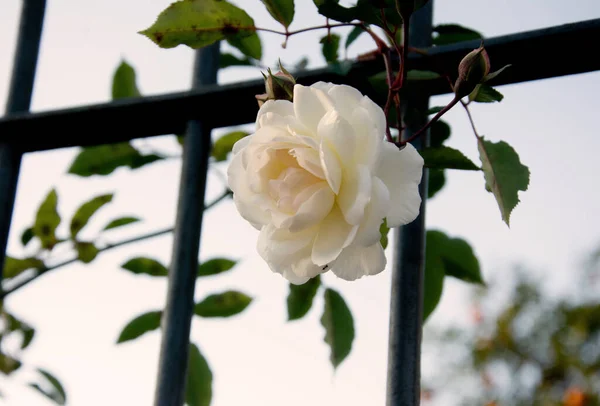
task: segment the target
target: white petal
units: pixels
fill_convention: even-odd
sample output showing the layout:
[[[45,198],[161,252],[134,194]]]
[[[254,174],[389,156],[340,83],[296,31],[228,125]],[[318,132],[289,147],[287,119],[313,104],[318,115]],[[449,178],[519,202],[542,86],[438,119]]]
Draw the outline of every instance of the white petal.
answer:
[[[344,249],[332,267],[332,272],[339,277],[348,281],[352,281],[367,275],[374,275],[382,272],[385,268],[387,261],[381,244],[379,242],[369,247],[364,247],[354,244]]]
[[[253,203],[258,197],[250,190],[245,168],[242,165],[242,154],[236,154],[233,158],[227,172],[229,188],[233,191],[233,196],[236,207],[242,217],[252,224],[255,228],[259,229],[270,221],[270,215],[260,206]]]
[[[418,216],[421,202],[418,187],[422,177],[423,159],[411,144],[407,144],[404,149],[400,150],[391,143],[384,142],[380,162],[376,174],[383,181],[390,192],[391,206],[387,216],[387,222],[389,227],[395,227],[410,223]]]
[[[326,179],[321,163],[321,159],[319,155],[319,150],[311,148],[298,147],[290,150],[290,153],[296,158],[299,165],[306,170],[315,176],[321,179]]]
[[[232,148],[232,153],[233,155],[237,154],[243,149],[250,143],[252,139],[252,135],[250,135],[243,138],[242,138],[235,143]]]
[[[281,118],[289,116],[294,116],[293,104],[289,101],[285,100],[269,100],[263,104],[259,110],[256,121],[256,128],[258,129],[264,126],[272,125],[274,122],[279,123]]]
[[[332,191],[327,186],[319,188],[301,204],[299,209],[295,214],[290,215],[276,211],[272,212],[272,220],[274,225],[278,228],[284,228],[293,233],[304,230],[312,226],[317,224],[327,216],[331,210],[335,199]]]
[[[292,265],[291,269],[292,273],[298,277],[307,278],[312,278],[327,271],[322,269],[323,267],[315,265],[311,260],[310,256],[306,256]]]
[[[372,121],[375,125],[379,133],[382,137],[385,135],[387,123],[383,110],[367,96],[365,96],[360,100],[360,105],[366,109],[370,116]]]
[[[316,134],[318,125],[319,122],[326,112],[334,109],[334,107],[331,100],[323,91],[316,88],[307,87],[300,85],[294,85],[294,102],[293,104],[296,117],[313,135]]]
[[[319,266],[323,266],[335,260],[342,250],[346,247],[351,244],[356,234],[358,226],[354,226],[347,223],[338,207],[334,206],[328,216],[321,222],[318,233],[313,246],[311,259],[314,264]]]
[[[329,89],[328,93],[335,103],[336,108],[347,121],[350,118],[355,107],[361,102],[363,95],[356,89],[350,86],[344,85],[335,85]]]
[[[330,146],[337,154],[342,165],[352,165],[354,161],[354,157],[356,148],[356,136],[353,128],[347,120],[342,117],[338,111],[329,111],[320,122],[318,128],[318,135],[322,141],[327,142]]]
[[[327,93],[333,88],[338,85],[331,84],[333,83],[320,81],[314,83],[309,87],[314,88],[321,90],[325,93]]]
[[[285,279],[292,284],[297,285],[301,285],[305,283],[312,278],[308,277],[304,277],[296,275],[292,270],[288,269],[286,269],[282,274]]]
[[[342,212],[347,222],[354,225],[359,225],[363,218],[366,205],[369,204],[371,192],[371,174],[367,166],[361,165],[349,166],[345,167],[340,190],[337,201]]]
[[[382,181],[375,176],[372,180],[372,191],[370,203],[367,205],[364,218],[360,225],[354,244],[359,244],[363,246],[370,246],[380,241],[381,237],[380,228],[382,222],[389,210],[390,204],[390,197],[388,189]]]
[[[380,130],[375,122],[375,118],[371,116],[368,110],[363,107],[359,106],[354,109],[350,123],[355,130],[357,147],[355,150],[356,153],[355,158],[357,162],[366,165],[370,168],[375,168],[376,164],[378,160],[381,146],[385,133]]]
[[[324,171],[325,176],[328,183],[334,193],[338,195],[341,184],[342,176],[342,169],[341,164],[334,152],[326,142],[322,142],[320,146],[319,154],[320,152],[321,165]]]
[[[314,238],[314,231],[309,230],[297,233],[292,233],[284,229],[278,229],[270,223],[261,229],[257,244],[257,249],[262,258],[267,262],[273,271],[283,274],[284,270],[291,268],[292,264],[298,261],[309,253],[308,249]]]

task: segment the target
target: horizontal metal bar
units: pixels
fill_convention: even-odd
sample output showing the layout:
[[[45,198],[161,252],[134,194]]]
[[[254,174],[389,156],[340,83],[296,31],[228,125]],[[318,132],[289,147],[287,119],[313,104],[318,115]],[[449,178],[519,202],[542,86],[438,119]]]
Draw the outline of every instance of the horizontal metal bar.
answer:
[[[183,132],[188,119],[199,119],[213,128],[251,123],[255,120],[257,105],[253,95],[265,92],[262,79],[222,86],[209,86],[200,90],[134,99],[118,100],[114,102],[32,114],[23,114],[0,118],[0,142],[8,142],[18,145],[28,152],[81,145],[85,146],[125,141],[131,139]],[[587,21],[487,39],[485,42],[494,70],[508,64],[514,65],[495,80],[494,85],[500,85],[600,70],[600,58],[596,58],[590,50],[595,49],[596,39],[600,37],[600,19]],[[312,70],[298,75],[299,83],[309,84],[318,81],[327,81],[352,85],[379,101],[367,79],[371,75],[384,69],[381,60],[373,61],[356,63],[347,75],[338,75],[327,69]],[[412,53],[409,60],[410,68],[455,73],[458,63],[467,52],[479,46],[478,40],[430,48],[428,57]],[[420,82],[421,90],[432,95],[448,93],[448,86],[441,79]],[[558,58],[558,48],[564,50],[565,56]],[[235,105],[235,114],[230,114],[231,107]]]

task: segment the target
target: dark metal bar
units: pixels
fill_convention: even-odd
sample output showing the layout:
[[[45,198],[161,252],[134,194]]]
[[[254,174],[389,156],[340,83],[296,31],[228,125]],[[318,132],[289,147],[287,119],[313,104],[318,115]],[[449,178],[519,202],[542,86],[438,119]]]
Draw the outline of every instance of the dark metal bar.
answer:
[[[206,181],[211,144],[210,135],[211,129],[205,123],[192,119],[188,124],[184,145],[178,204],[171,263],[169,274],[166,307],[163,314],[163,332],[161,344],[157,385],[154,406],[183,406],[191,322],[193,312],[195,283],[197,271]],[[193,88],[216,83],[219,59],[219,42],[197,51],[195,62]]]
[[[194,118],[201,119],[213,128],[251,123],[255,120],[257,107],[254,96],[265,91],[262,79],[223,86],[208,86],[193,91],[136,99],[120,100],[109,103],[34,114],[0,118],[0,142],[10,142],[21,147],[26,152],[82,145],[82,146],[125,141],[136,138],[183,132],[187,121]],[[493,86],[600,70],[600,59],[590,54],[590,49],[595,49],[596,39],[600,37],[600,19],[582,22],[487,39],[485,43],[494,70],[510,63],[514,66],[494,80]],[[360,89],[378,102],[382,98],[375,93],[367,78],[372,74],[383,70],[383,63],[379,60],[355,64],[352,70],[345,76],[335,74],[326,69],[319,69],[299,74],[299,83],[312,83],[320,80],[348,84]],[[471,50],[479,46],[479,41],[468,41],[463,43],[429,48],[430,59],[414,53],[408,59],[414,69],[442,71],[454,74],[461,58]],[[450,90],[444,80],[421,81],[419,91],[433,95],[446,93]],[[568,44],[568,58],[556,58],[556,44]],[[235,104],[236,114],[222,114]],[[136,123],[125,129],[123,123]],[[42,132],[53,137],[39,137]],[[86,129],[85,134],[81,132],[82,127]]]
[[[419,215],[416,220],[409,224],[394,230],[394,263],[392,277],[388,354],[387,406],[416,406],[420,404],[420,373],[424,267],[425,261],[425,215],[428,181],[428,170],[424,169],[419,191],[422,199]],[[411,18],[409,41],[412,47],[428,47],[431,43],[433,0],[430,0],[425,7],[418,10]],[[411,93],[403,106],[405,110],[412,109],[427,110],[430,97]],[[409,137],[426,123],[419,123],[410,123],[404,133],[405,138]],[[426,136],[418,138],[412,143],[418,150],[428,145],[428,133]],[[412,65],[407,66],[412,69]]]
[[[18,37],[6,109],[8,117],[16,113],[27,112],[30,107],[35,77],[46,4],[46,0],[23,0]],[[5,257],[20,169],[22,154],[21,146],[15,143],[8,142],[8,138],[2,137],[0,141],[0,273],[0,284],[2,279]],[[18,137],[16,133],[14,138]]]

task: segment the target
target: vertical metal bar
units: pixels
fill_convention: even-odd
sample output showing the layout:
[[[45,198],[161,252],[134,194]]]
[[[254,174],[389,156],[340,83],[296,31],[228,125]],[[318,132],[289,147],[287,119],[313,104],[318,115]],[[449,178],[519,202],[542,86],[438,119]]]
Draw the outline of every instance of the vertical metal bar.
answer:
[[[197,120],[192,120],[188,124],[184,145],[178,205],[170,270],[169,274],[166,307],[163,314],[163,332],[161,344],[157,383],[155,395],[155,406],[181,406],[184,402],[184,394],[188,356],[189,338],[193,312],[195,283],[197,271],[206,181],[211,144],[210,135],[211,130]],[[193,88],[216,83],[219,59],[219,43],[197,50],[194,69]]]
[[[15,113],[29,111],[35,77],[46,4],[46,0],[24,0],[21,13],[19,30],[8,97],[5,111],[9,115]],[[18,180],[21,162],[22,154],[16,147],[8,143],[0,143],[0,284],[2,280],[2,274],[6,254],[6,250]]]
[[[423,278],[425,255],[425,214],[427,190],[427,170],[425,169],[419,189],[422,199],[420,213],[415,221],[394,231],[395,250],[392,282],[388,355],[387,406],[415,406],[420,404],[420,359],[422,320]],[[427,5],[415,12],[410,21],[410,45],[416,47],[427,47],[431,45],[433,0],[430,0]],[[427,109],[429,101],[428,95],[409,95],[404,108]],[[417,123],[405,130],[405,137],[409,137],[425,123]],[[427,144],[428,136],[416,139],[413,144],[418,150]]]

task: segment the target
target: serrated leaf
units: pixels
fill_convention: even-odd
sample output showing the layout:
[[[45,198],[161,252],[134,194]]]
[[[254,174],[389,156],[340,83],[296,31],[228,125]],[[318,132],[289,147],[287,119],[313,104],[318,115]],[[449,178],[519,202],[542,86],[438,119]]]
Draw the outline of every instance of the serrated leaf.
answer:
[[[478,139],[478,147],[486,184],[486,189],[494,194],[504,221],[508,226],[511,212],[515,208],[519,201],[518,192],[527,190],[529,183],[529,179],[530,173],[528,168],[521,163],[518,155],[510,145],[503,141],[495,143],[485,140],[483,136]]]
[[[103,229],[103,231],[109,230],[115,228],[121,227],[127,225],[137,222],[142,221],[138,218],[136,217],[124,216],[126,217],[121,217],[113,220],[106,225]]]
[[[55,232],[61,220],[57,210],[58,199],[56,191],[53,188],[48,194],[40,206],[37,212],[35,222],[33,229],[34,234],[40,239],[42,248],[51,250],[58,242]]]
[[[406,74],[406,79],[409,80],[431,80],[440,78],[440,74],[432,71],[418,70],[409,70]]]
[[[444,146],[439,146],[439,147],[423,149],[420,153],[424,160],[426,168],[435,169],[448,169],[471,170],[482,170],[469,159],[461,152],[452,148]]]
[[[7,279],[12,278],[16,276],[29,269],[40,269],[44,268],[44,264],[42,260],[34,257],[19,259],[8,256],[6,256],[5,261],[3,273],[3,277]]]
[[[501,93],[496,90],[488,85],[484,84],[478,84],[475,88],[469,95],[469,100],[472,101],[486,103],[496,102],[500,102],[504,97]]]
[[[118,68],[114,72],[112,86],[112,96],[113,100],[124,98],[137,97],[141,96],[136,83],[136,74],[134,68],[126,62],[122,61]]]
[[[213,376],[208,363],[195,344],[190,343],[185,391],[186,404],[189,406],[209,406],[212,399],[212,386]]]
[[[445,121],[439,120],[432,124],[430,128],[430,147],[435,148],[439,147],[450,137],[451,133],[451,129],[449,125]]]
[[[226,160],[228,155],[231,151],[235,143],[241,139],[249,135],[249,133],[242,131],[233,131],[222,136],[216,140],[212,149],[211,153],[217,162],[224,161]]]
[[[345,49],[348,49],[351,44],[357,40],[360,36],[362,34],[366,32],[363,28],[359,26],[355,26],[349,33],[345,42]]]
[[[125,263],[121,265],[122,268],[127,270],[135,274],[143,274],[151,276],[168,276],[168,269],[163,264],[156,260],[151,258],[143,257],[136,257],[129,260]]]
[[[219,66],[221,69],[226,68],[232,66],[254,66],[249,58],[245,57],[240,58],[232,54],[228,53],[221,53],[220,55]]]
[[[289,293],[287,299],[287,305],[288,321],[291,321],[299,319],[305,316],[312,306],[314,298],[321,284],[320,278],[319,274],[315,277],[310,279],[305,283],[300,285],[289,284]]]
[[[336,34],[330,34],[321,38],[320,42],[322,45],[322,53],[327,63],[333,63],[337,61],[339,57],[338,53],[340,41],[340,36]]]
[[[479,32],[456,24],[441,24],[434,27],[432,31],[436,34],[433,38],[433,45],[445,45],[465,41],[484,38]]]
[[[387,219],[384,219],[380,226],[380,236],[381,234],[380,242],[384,250],[385,249],[386,249],[388,245],[388,236],[390,229],[387,225]]]
[[[232,46],[236,48],[240,51],[245,55],[258,60],[262,59],[262,45],[259,36],[255,33],[251,34],[242,36],[237,34],[226,35],[226,39],[228,43]]]
[[[84,263],[88,263],[92,262],[99,253],[99,249],[91,242],[85,242],[79,241],[75,243],[75,248],[78,254],[78,259]]]
[[[433,197],[444,187],[446,179],[444,170],[440,169],[429,169],[428,186],[428,199],[431,199]]]
[[[227,271],[231,269],[235,266],[237,262],[233,260],[225,258],[214,258],[200,264],[198,268],[197,277],[205,276],[209,276],[219,274]]]
[[[194,313],[199,316],[208,318],[211,317],[229,317],[241,313],[251,303],[252,298],[243,293],[235,291],[229,291],[225,292],[207,296],[204,300],[196,304],[194,308]]]
[[[39,368],[36,370],[41,374],[44,379],[43,385],[36,383],[29,383],[29,386],[37,391],[55,403],[59,405],[66,405],[67,396],[65,391],[62,385],[58,379],[53,375],[49,372],[43,369]]]
[[[121,343],[135,339],[148,332],[154,331],[160,327],[162,311],[150,311],[137,316],[126,325],[121,332],[117,340],[117,343]]]
[[[290,25],[293,20],[294,16],[294,0],[261,0],[265,6],[272,17],[286,28]]]
[[[136,169],[164,158],[154,154],[143,155],[129,143],[116,143],[118,144],[103,145],[83,148],[74,160],[69,169],[68,173],[84,177],[88,177],[94,175],[106,175],[111,174],[117,168],[124,166],[134,169]]]
[[[186,0],[175,2],[161,12],[153,25],[140,33],[146,36],[162,48],[172,48],[183,44],[195,49],[204,47],[223,39],[242,38],[256,34],[255,30],[254,21],[245,11],[224,0]]]
[[[353,318],[350,310],[339,293],[329,287],[325,292],[324,297],[324,311],[321,319],[321,323],[325,329],[325,341],[329,346],[331,351],[330,356],[330,361],[336,369],[341,363],[350,353],[355,335]]]
[[[32,227],[28,227],[30,228],[25,229],[22,234],[21,237],[21,242],[24,247],[32,240],[35,235]]]
[[[113,194],[105,194],[93,198],[80,206],[71,219],[70,227],[71,239],[75,240],[78,234],[87,224],[92,216],[102,207],[106,204],[112,201]]]

